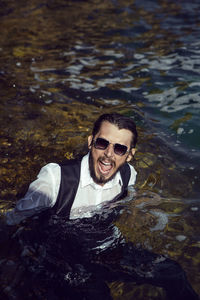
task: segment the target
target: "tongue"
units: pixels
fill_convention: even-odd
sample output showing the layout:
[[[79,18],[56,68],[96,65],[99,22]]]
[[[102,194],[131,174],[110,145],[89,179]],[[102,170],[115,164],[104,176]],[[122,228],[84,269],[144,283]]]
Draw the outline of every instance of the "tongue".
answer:
[[[112,167],[112,165],[108,164],[110,165],[105,165],[101,163],[101,168],[103,172],[108,172]]]

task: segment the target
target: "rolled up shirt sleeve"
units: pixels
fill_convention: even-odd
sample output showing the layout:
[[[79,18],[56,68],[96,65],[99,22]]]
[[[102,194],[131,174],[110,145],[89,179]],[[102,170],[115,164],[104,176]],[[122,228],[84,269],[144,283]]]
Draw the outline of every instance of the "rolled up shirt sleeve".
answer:
[[[16,207],[10,211],[6,212],[6,223],[9,225],[14,225],[19,223],[23,220],[48,208],[53,207],[56,201],[59,190],[60,185],[61,173],[60,166],[55,163],[50,163],[43,167],[40,171],[38,175],[36,180],[31,183],[27,192],[25,196],[16,203]]]

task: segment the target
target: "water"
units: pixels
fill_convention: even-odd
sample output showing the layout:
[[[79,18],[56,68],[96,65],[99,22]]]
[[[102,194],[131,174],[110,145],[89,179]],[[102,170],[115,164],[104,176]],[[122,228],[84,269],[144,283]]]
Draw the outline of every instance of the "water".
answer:
[[[69,1],[57,0],[39,2],[35,0],[28,2],[1,1],[0,69],[1,179],[1,209],[5,210],[11,207],[17,199],[23,195],[29,182],[34,179],[41,166],[50,161],[60,161],[65,157],[69,158],[73,156],[75,148],[80,152],[94,121],[98,115],[104,112],[117,111],[133,117],[138,125],[140,137],[134,163],[138,173],[137,188],[142,196],[138,195],[136,202],[130,202],[127,211],[122,214],[117,224],[123,234],[134,243],[167,255],[179,261],[188,273],[190,281],[199,293],[199,191],[200,127],[199,123],[200,109],[200,86],[199,82],[200,64],[199,56],[200,50],[200,5],[198,1],[181,0],[176,3],[170,0],[144,1]],[[111,288],[114,299],[130,299],[135,287],[130,284],[112,283]],[[144,295],[146,291],[144,287],[140,294]]]

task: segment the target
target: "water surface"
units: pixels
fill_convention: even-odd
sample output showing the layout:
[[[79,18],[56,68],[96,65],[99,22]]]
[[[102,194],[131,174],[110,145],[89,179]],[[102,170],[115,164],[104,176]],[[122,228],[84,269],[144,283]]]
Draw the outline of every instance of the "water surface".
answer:
[[[101,113],[115,111],[123,113],[134,118],[137,124],[140,136],[134,163],[138,172],[137,189],[139,193],[136,200],[130,202],[127,210],[122,215],[117,224],[124,235],[136,244],[170,256],[180,262],[186,271],[194,288],[200,293],[199,286],[199,191],[200,127],[199,123],[200,109],[200,86],[199,82],[200,64],[199,56],[200,52],[200,5],[198,1],[181,0],[175,3],[169,0],[117,1],[65,1],[61,0],[43,1],[33,0],[28,2],[1,1],[0,67],[1,181],[1,209],[5,210],[11,207],[24,193],[30,181],[34,179],[41,166],[52,161],[62,161],[64,157],[71,158],[77,152],[81,152],[87,136],[91,131],[93,122]],[[111,288],[114,299],[130,299],[135,291],[133,284],[113,283]],[[145,289],[137,293],[138,299],[150,291]]]

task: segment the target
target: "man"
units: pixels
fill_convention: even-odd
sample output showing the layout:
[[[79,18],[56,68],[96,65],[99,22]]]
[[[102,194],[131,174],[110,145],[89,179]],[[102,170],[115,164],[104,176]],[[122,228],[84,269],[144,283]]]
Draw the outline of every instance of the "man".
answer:
[[[89,153],[80,160],[72,160],[60,165],[54,163],[49,164],[42,168],[36,180],[31,184],[27,193],[23,199],[19,200],[15,208],[11,211],[7,213],[7,224],[10,225],[16,224],[28,217],[48,209],[50,213],[70,219],[79,219],[85,217],[92,216],[95,212],[95,208],[107,202],[118,200],[125,196],[128,186],[134,185],[136,177],[136,171],[129,163],[135,153],[135,148],[137,140],[137,132],[135,124],[132,119],[126,117],[119,114],[114,113],[112,114],[104,114],[99,117],[95,123],[92,134],[88,138],[88,143]],[[85,221],[78,228],[78,240],[79,246],[75,246],[74,250],[70,252],[70,243],[65,241],[66,235],[63,236],[64,242],[62,247],[55,248],[59,242],[56,235],[56,242],[52,244],[50,248],[54,251],[62,251],[66,258],[66,253],[73,254],[73,251],[82,251],[75,256],[75,266],[76,264],[76,259],[87,258],[87,268],[90,273],[94,273],[94,277],[85,284],[87,295],[80,299],[110,299],[109,293],[103,288],[103,295],[101,287],[105,287],[103,281],[121,280],[130,281],[134,281],[140,284],[147,283],[164,287],[170,300],[174,299],[179,300],[198,299],[198,297],[191,287],[187,280],[184,272],[178,264],[163,256],[159,256],[144,250],[138,250],[130,243],[120,241],[115,244],[115,249],[119,249],[118,253],[119,259],[117,265],[110,266],[110,259],[113,249],[102,250],[103,254],[94,252],[96,248],[90,248],[82,249],[82,244],[88,243],[88,231],[85,238],[84,233],[80,234],[80,230]],[[116,232],[115,227],[111,227],[112,231],[115,236]],[[75,297],[69,299],[79,299],[77,293]],[[72,295],[77,292],[77,289],[73,289]],[[105,256],[108,255],[108,259],[105,264]],[[74,224],[69,230],[74,231]],[[68,222],[66,230],[71,226]],[[69,278],[69,272],[64,279]],[[60,273],[57,270],[55,274]],[[101,261],[102,254],[103,260]]]
[[[134,185],[136,177],[136,170],[127,163],[131,160],[135,153],[135,148],[137,140],[137,132],[135,123],[132,119],[115,113],[110,114],[104,114],[99,117],[95,123],[92,134],[88,138],[88,143],[89,153],[80,160],[74,160],[67,162],[67,164],[60,165],[53,163],[49,164],[42,168],[36,180],[31,184],[25,197],[18,201],[16,207],[11,211],[7,213],[7,224],[12,225],[16,224],[27,218],[48,208],[52,208],[52,212],[64,216],[68,216],[71,218],[78,218],[90,215],[96,206],[107,201],[116,200],[123,196],[126,192],[128,185]]]

